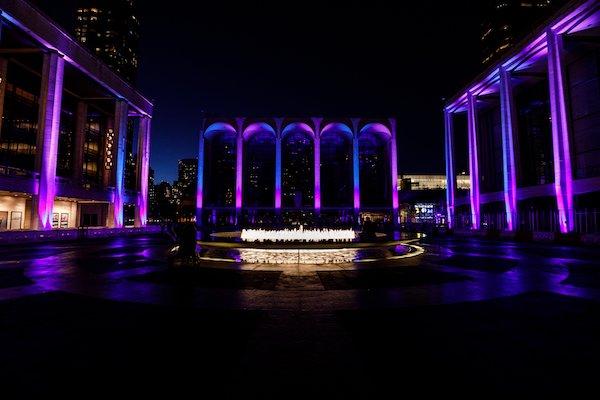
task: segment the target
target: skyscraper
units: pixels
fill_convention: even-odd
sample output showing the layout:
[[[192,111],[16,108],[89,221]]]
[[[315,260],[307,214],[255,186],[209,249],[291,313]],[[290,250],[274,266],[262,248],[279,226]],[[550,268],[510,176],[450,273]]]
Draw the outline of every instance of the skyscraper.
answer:
[[[138,64],[139,20],[136,14],[135,0],[78,0],[77,4],[74,30],[77,40],[87,47],[119,74],[129,81],[134,83],[138,70]]]
[[[553,14],[556,10],[567,2],[566,0],[490,0],[488,19],[482,25],[481,41],[483,50],[482,61],[483,65],[488,65],[497,59],[525,36],[536,25],[541,23],[546,18]]]
[[[184,199],[190,198],[194,198],[196,193],[197,178],[198,170],[198,158],[191,158],[189,159],[183,159],[179,160],[178,167],[178,186],[181,192],[181,197]]]

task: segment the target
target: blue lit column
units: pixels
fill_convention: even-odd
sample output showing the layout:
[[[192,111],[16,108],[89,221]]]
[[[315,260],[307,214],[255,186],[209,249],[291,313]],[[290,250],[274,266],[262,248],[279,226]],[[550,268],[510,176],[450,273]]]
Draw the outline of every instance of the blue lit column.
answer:
[[[562,233],[574,232],[575,228],[573,203],[572,164],[569,137],[569,118],[566,103],[563,55],[563,37],[549,28],[547,32],[548,50],[548,73],[551,113],[555,180],[555,189],[560,229]]]
[[[510,72],[503,67],[499,69],[500,81],[500,90],[501,110],[502,132],[503,168],[504,184],[504,195],[506,215],[507,230],[512,231],[516,230],[518,221],[517,216],[517,190],[514,139],[516,129],[515,116],[516,116],[511,78]]]
[[[359,142],[358,133],[355,133],[353,137],[353,201],[354,209],[357,213],[360,209],[360,170],[359,147]]]
[[[205,142],[204,133],[203,129],[200,133],[199,138],[198,166],[197,181],[196,206],[196,224],[200,226],[203,222],[203,209],[204,187],[204,140]]]
[[[353,131],[353,205],[356,219],[358,220],[354,222],[361,222],[358,221],[360,209],[360,164],[359,137],[360,133],[359,128],[360,119],[352,119]]]
[[[476,230],[480,229],[480,192],[479,183],[478,160],[477,129],[477,101],[475,96],[469,92],[468,95],[467,106],[468,130],[470,178],[471,183],[470,198],[472,222],[472,229]]]
[[[136,163],[137,167],[137,184],[136,186],[138,191],[137,198],[137,202],[135,210],[135,227],[144,227],[147,225],[148,207],[148,192],[149,170],[150,146],[151,118],[146,116],[140,117],[138,132],[138,150]]]
[[[128,105],[126,101],[122,100],[116,100],[115,112],[114,135],[116,142],[116,146],[114,162],[114,176],[115,178],[112,209],[113,213],[112,228],[123,228],[124,215],[123,217],[125,192],[124,187],[124,174],[125,170],[127,126],[128,114]]]
[[[390,162],[391,180],[391,190],[393,213],[394,225],[399,224],[399,210],[398,187],[398,174],[397,145],[397,141],[396,122],[394,118],[389,120],[392,136],[389,145]]]
[[[55,51],[44,54],[38,125],[36,164],[36,170],[39,174],[37,192],[33,195],[32,229],[40,229],[47,230],[52,229],[53,210],[56,188],[56,172],[61,109],[64,73],[64,59]]]
[[[456,181],[454,151],[453,113],[446,109],[444,114],[445,122],[445,145],[446,167],[447,193],[446,192],[447,204],[447,220],[449,229],[453,229],[454,225],[456,186]]]

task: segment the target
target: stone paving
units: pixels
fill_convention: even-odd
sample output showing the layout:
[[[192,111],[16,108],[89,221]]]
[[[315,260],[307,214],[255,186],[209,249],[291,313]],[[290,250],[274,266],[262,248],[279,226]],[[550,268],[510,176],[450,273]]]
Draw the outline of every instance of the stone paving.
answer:
[[[407,392],[415,389],[423,395],[458,393],[468,396],[528,394],[542,395],[566,392],[573,396],[594,388],[600,367],[600,249],[451,238],[428,239],[423,245],[427,252],[419,257],[360,267],[349,265],[332,268],[275,265],[255,270],[215,264],[193,274],[181,276],[168,271],[166,257],[169,244],[156,235],[75,243],[0,246],[0,383],[4,393],[17,393],[16,398],[51,394],[133,394],[139,396],[162,394],[172,396],[217,389],[221,398],[240,397],[258,398],[386,396],[386,391]]]

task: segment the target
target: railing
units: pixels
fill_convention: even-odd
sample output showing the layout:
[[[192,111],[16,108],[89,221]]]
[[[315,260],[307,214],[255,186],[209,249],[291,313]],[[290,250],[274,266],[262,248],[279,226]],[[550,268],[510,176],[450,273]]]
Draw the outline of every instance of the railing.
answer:
[[[558,212],[553,210],[528,210],[520,212],[515,226],[516,230],[524,232],[560,232]],[[575,211],[575,232],[581,234],[596,234],[600,233],[600,209],[585,209]],[[481,215],[481,225],[480,229],[489,231],[494,230],[502,231],[507,228],[505,211],[495,213],[486,213]],[[455,215],[454,228],[460,230],[471,229],[471,214],[462,213]]]

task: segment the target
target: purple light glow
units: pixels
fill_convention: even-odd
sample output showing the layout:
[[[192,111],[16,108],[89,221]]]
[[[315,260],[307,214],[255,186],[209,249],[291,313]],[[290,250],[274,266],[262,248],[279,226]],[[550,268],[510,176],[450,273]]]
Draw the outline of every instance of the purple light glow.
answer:
[[[201,132],[199,139],[198,167],[197,182],[196,205],[196,221],[201,222],[202,220],[203,197],[204,191],[204,137],[205,133]]]
[[[503,173],[504,181],[504,194],[506,215],[507,229],[512,232],[516,229],[517,213],[517,190],[514,145],[514,129],[515,123],[514,119],[515,111],[511,78],[510,73],[502,66],[499,71],[500,81],[501,114],[502,126]]]
[[[275,209],[281,209],[282,201],[282,153],[281,155],[282,140],[280,135],[277,135],[276,140],[276,149],[275,172]]]
[[[236,120],[238,127],[237,133],[236,148],[236,179],[235,198],[236,210],[240,210],[242,208],[243,198],[242,186],[243,184],[243,144],[244,134],[242,130],[243,124],[244,119],[238,118]]]
[[[398,223],[398,211],[399,207],[398,190],[397,153],[396,130],[396,123],[394,119],[390,119],[389,121],[391,128],[390,148],[391,178],[391,184],[392,206],[394,211],[395,223]]]
[[[564,82],[564,71],[562,57],[562,37],[549,29],[547,33],[548,47],[548,75],[550,94],[554,164],[555,176],[555,187],[560,229],[562,233],[574,232],[573,198],[570,143],[569,138],[568,113],[565,101]]]
[[[58,145],[64,73],[64,59],[54,52],[44,55],[42,86],[42,95],[46,101],[40,108],[40,119],[43,123],[41,160],[39,165],[40,171],[38,190],[37,208],[39,229],[48,230],[52,229],[52,218],[56,187],[56,170]]]
[[[147,117],[142,117],[140,120],[139,135],[140,135],[139,142],[140,146],[139,150],[139,158],[140,162],[138,204],[136,211],[138,215],[138,224],[143,227],[147,225],[148,202],[148,190],[149,168],[150,146],[150,136],[151,120]]]
[[[445,109],[445,126],[446,146],[445,150],[446,152],[446,167],[447,189],[447,212],[448,226],[451,230],[454,226],[454,217],[455,193],[455,179],[454,162],[453,139],[453,126],[452,113]]]
[[[320,133],[322,120],[321,118],[312,118],[315,127],[314,136],[314,207],[318,212],[321,208],[321,161],[320,153],[321,148],[320,141],[321,131]]]
[[[357,134],[353,139],[353,198],[354,210],[356,211],[360,209],[360,171],[359,148],[359,139]]]
[[[480,228],[480,198],[479,183],[478,160],[477,131],[477,108],[475,96],[470,92],[468,95],[468,107],[467,111],[469,144],[469,154],[470,176],[471,185],[470,196],[472,222],[472,229],[477,230]]]

